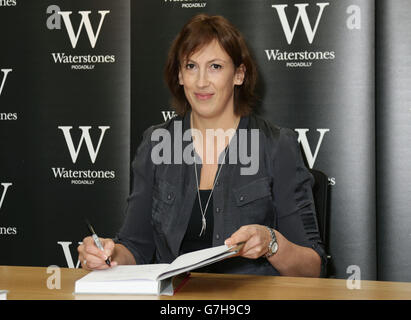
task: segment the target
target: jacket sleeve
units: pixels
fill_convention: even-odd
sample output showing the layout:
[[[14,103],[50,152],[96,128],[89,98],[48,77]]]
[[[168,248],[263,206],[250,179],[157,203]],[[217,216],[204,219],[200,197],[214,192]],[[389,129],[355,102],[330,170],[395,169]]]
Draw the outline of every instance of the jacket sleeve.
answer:
[[[321,276],[325,276],[327,259],[323,244],[320,237],[312,191],[314,181],[313,177],[304,164],[300,148],[297,140],[296,133],[289,129],[281,128],[279,136],[277,148],[274,152],[274,176],[273,189],[274,203],[277,215],[276,223],[278,231],[282,234],[290,241],[298,245],[312,248],[318,253],[321,259]]]
[[[153,229],[151,223],[152,191],[154,176],[154,165],[151,159],[151,133],[154,127],[151,127],[144,132],[142,141],[138,148],[132,164],[133,182],[131,193],[127,200],[127,206],[125,219],[121,228],[113,242],[123,244],[133,255],[137,264],[144,264],[151,263],[154,256],[155,248],[153,237]]]

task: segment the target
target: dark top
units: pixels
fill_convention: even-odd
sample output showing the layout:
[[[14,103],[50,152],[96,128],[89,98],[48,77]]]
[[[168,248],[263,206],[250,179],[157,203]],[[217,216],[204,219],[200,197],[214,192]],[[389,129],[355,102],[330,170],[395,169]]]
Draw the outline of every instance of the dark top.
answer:
[[[180,254],[186,253],[194,251],[208,248],[212,247],[212,242],[214,220],[213,218],[212,195],[211,196],[210,201],[206,211],[205,210],[206,226],[205,232],[203,232],[201,236],[199,235],[201,231],[202,227],[202,214],[200,209],[200,205],[198,200],[198,196],[196,197],[191,215],[186,232],[181,245]],[[200,190],[200,194],[201,204],[204,211],[210,195],[211,190]]]
[[[325,275],[326,255],[319,235],[312,192],[313,177],[305,166],[295,132],[289,129],[277,127],[256,115],[241,118],[237,131],[237,135],[232,138],[224,165],[216,182],[213,197],[213,227],[212,246],[219,246],[243,225],[254,224],[266,225],[276,229],[290,241],[298,245],[313,248],[322,259],[322,275]],[[180,250],[191,216],[197,195],[194,165],[186,160],[192,159],[193,151],[191,134],[185,135],[186,131],[190,129],[190,111],[183,117],[176,117],[158,126],[153,126],[146,130],[133,162],[133,181],[132,192],[129,196],[125,222],[114,240],[128,248],[138,264],[153,263],[170,263],[180,255]],[[278,271],[265,258],[251,259],[238,257],[227,259],[219,265],[219,272],[270,275],[279,275]],[[162,148],[166,148],[167,142],[176,152],[171,152],[171,157],[164,156],[163,163],[159,162],[158,157],[151,158]],[[199,175],[201,171],[201,163],[196,166]],[[256,139],[258,143],[250,143]]]

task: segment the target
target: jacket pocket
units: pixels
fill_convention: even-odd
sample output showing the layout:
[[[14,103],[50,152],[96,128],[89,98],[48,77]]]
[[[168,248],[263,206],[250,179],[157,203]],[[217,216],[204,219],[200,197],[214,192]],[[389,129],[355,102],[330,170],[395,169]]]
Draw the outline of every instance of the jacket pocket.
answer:
[[[152,212],[152,219],[154,226],[160,231],[165,232],[170,224],[173,217],[172,211],[173,207],[176,197],[176,188],[168,182],[164,180],[159,180],[157,185],[153,186]]]
[[[238,188],[233,189],[235,199],[237,206],[244,206],[250,203],[259,199],[267,197],[271,195],[270,181],[270,177],[264,177],[251,182],[245,185]]]
[[[274,212],[271,189],[271,177],[263,177],[250,182],[243,186],[233,189],[233,193],[238,213],[238,222],[239,226],[251,224],[272,225],[274,221]]]

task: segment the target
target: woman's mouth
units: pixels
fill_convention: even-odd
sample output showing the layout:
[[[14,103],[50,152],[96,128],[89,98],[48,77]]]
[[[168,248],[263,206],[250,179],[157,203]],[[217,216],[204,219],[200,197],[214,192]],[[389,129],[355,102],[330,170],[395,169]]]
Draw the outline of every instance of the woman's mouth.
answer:
[[[211,98],[213,95],[213,93],[195,93],[196,98],[199,100],[207,100],[211,99]]]

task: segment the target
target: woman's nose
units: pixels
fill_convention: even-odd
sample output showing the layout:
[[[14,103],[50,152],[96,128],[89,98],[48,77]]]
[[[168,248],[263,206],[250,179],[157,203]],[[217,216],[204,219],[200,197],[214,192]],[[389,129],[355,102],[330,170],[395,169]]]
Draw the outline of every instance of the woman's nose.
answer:
[[[207,87],[209,85],[209,81],[208,76],[206,70],[200,70],[199,74],[198,72],[197,82],[197,86],[201,88],[203,87]]]

